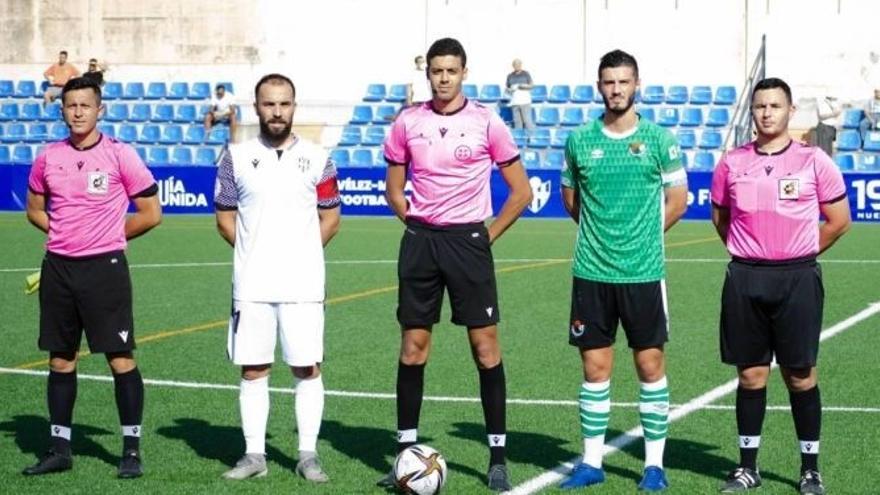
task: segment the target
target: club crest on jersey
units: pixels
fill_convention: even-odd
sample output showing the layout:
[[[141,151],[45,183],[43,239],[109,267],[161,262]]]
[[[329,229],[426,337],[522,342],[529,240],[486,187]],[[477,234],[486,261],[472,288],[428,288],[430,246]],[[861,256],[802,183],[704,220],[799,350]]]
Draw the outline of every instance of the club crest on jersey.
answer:
[[[107,194],[109,189],[109,177],[107,172],[94,171],[88,173],[87,191],[91,194]]]
[[[780,200],[795,200],[799,199],[799,179],[783,178],[785,179],[779,179],[778,184],[778,196]]]
[[[472,152],[471,148],[465,145],[460,145],[454,150],[454,154],[455,158],[459,161],[464,161],[469,160],[472,156]]]
[[[629,148],[628,150],[630,155],[635,156],[641,156],[645,155],[646,147],[645,143],[638,141],[634,141],[629,144]]]
[[[585,324],[578,320],[573,320],[570,327],[570,332],[573,337],[577,338],[583,335],[585,331]]]

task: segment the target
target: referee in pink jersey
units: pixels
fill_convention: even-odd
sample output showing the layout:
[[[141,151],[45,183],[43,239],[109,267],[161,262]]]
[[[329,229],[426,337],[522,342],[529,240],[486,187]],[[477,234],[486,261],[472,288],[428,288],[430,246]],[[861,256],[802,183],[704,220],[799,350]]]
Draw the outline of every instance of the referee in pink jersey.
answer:
[[[83,330],[92,353],[104,353],[113,374],[117,407],[123,435],[123,452],[118,471],[119,478],[135,478],[142,475],[139,447],[144,398],[143,381],[133,357],[135,347],[131,281],[124,251],[128,240],[143,234],[161,222],[161,208],[154,178],[132,147],[100,133],[95,127],[103,109],[99,84],[88,78],[73,78],[62,89],[62,113],[71,135],[66,140],[49,144],[36,158],[31,168],[27,201],[27,218],[36,227],[49,235],[41,270],[39,348],[50,353],[47,393],[51,442],[49,450],[39,462],[23,471],[24,475],[37,475],[66,470],[72,468],[71,441],[72,416],[77,390],[77,357]],[[135,206],[135,214],[126,215],[130,204]]]
[[[740,453],[740,465],[730,473],[720,491],[725,493],[745,491],[762,485],[756,461],[766,407],[766,386],[774,357],[789,391],[790,404],[801,453],[800,494],[824,494],[825,490],[818,470],[821,406],[816,367],[824,297],[821,269],[815,257],[829,248],[850,226],[850,211],[843,177],[833,161],[821,149],[792,141],[787,127],[794,112],[790,87],[782,79],[770,78],[760,81],[752,92],[752,115],[757,131],[756,140],[726,153],[715,167],[711,186],[712,220],[731,257],[723,287],[720,326],[720,347],[723,362],[737,366],[739,383],[736,395],[736,413]],[[826,220],[820,224],[820,212]]]
[[[399,290],[397,316],[402,333],[397,379],[397,418],[399,451],[417,442],[418,423],[423,394],[424,372],[430,349],[432,326],[439,321],[444,289],[449,292],[453,323],[466,327],[480,382],[480,391],[490,456],[487,484],[496,492],[511,489],[504,454],[506,439],[506,384],[497,332],[499,313],[491,245],[512,225],[532,199],[531,189],[510,131],[494,110],[464,97],[461,84],[467,75],[465,50],[456,39],[446,38],[435,41],[427,52],[428,75],[433,95],[432,100],[403,110],[393,124],[384,146],[387,168],[386,195],[392,210],[406,225],[400,247],[398,263]],[[501,210],[487,228],[483,222],[492,215],[490,180],[493,163],[497,165],[510,192]],[[380,486],[393,486],[394,478],[390,475],[379,481]],[[408,199],[404,193],[407,177],[412,183],[412,194]]]

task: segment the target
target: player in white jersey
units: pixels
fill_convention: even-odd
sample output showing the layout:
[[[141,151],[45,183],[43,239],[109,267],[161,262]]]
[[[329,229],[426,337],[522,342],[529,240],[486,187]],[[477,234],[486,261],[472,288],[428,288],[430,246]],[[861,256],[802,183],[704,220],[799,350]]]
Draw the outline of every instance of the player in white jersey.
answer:
[[[255,87],[255,106],[260,124],[260,136],[242,144],[231,144],[221,157],[215,190],[215,206],[219,233],[234,249],[233,278],[233,307],[229,325],[228,354],[234,364],[241,366],[240,405],[246,452],[237,465],[222,475],[228,479],[242,479],[266,475],[265,438],[269,407],[269,374],[274,355],[277,332],[280,336],[283,358],[295,376],[296,417],[299,446],[298,474],[313,482],[329,481],[317,458],[316,445],[324,406],[324,389],[320,369],[323,358],[324,294],[325,279],[323,249],[339,229],[340,205],[335,166],[322,148],[291,133],[295,102],[295,87],[289,78],[279,74],[268,74]]]

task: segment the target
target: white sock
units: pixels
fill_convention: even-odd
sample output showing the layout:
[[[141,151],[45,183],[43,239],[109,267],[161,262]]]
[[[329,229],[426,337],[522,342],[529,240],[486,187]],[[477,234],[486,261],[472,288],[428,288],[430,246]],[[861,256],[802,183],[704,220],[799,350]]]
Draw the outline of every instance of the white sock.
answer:
[[[239,398],[242,426],[246,444],[246,453],[253,454],[265,454],[265,445],[266,429],[270,405],[268,376],[252,380],[241,379]]]
[[[299,445],[299,451],[316,452],[316,444],[321,425],[324,405],[324,388],[322,376],[320,375],[314,378],[296,380],[295,401],[295,408]]]
[[[640,419],[644,432],[645,466],[654,466],[663,468],[663,461],[666,439],[668,430],[669,396],[668,383],[665,376],[658,381],[651,383],[641,383],[639,405]]]

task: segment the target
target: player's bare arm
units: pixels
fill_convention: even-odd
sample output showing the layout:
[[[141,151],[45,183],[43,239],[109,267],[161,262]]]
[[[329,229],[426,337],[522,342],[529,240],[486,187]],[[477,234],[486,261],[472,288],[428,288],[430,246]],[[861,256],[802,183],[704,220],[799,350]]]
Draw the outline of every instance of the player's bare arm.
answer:
[[[401,221],[405,220],[406,215],[408,208],[408,204],[404,193],[404,189],[406,180],[406,167],[397,165],[392,165],[387,168],[386,179],[386,198],[389,205],[394,213]]]
[[[721,208],[713,204],[712,206],[711,217],[713,224],[722,242],[726,244],[730,222],[730,210],[726,208]]]
[[[563,203],[566,210],[575,223],[579,223],[580,203],[577,189],[564,186],[561,187]]]
[[[664,222],[664,232],[667,231],[680,220],[687,210],[687,195],[688,193],[687,184],[664,188],[665,211]]]
[[[851,225],[851,217],[849,203],[847,198],[842,198],[836,202],[821,204],[820,211],[827,220],[820,226],[819,235],[819,244],[820,254],[830,247],[844,234],[848,231]]]
[[[49,216],[46,210],[46,199],[44,195],[34,193],[28,190],[27,199],[26,213],[28,221],[33,225],[45,233],[48,233],[49,225]]]
[[[235,236],[236,210],[216,210],[216,224],[218,231],[221,236],[230,246],[234,246],[235,242]]]
[[[137,197],[132,199],[135,209],[135,213],[126,217],[124,229],[126,239],[133,239],[142,235],[156,226],[161,222],[162,214],[161,206],[158,195],[154,195],[146,197]]]
[[[500,211],[492,223],[488,227],[490,244],[498,238],[513,224],[533,198],[532,190],[521,162],[517,161],[507,166],[500,168],[501,175],[508,187],[509,194]]]
[[[327,245],[338,232],[341,221],[340,207],[338,205],[337,207],[325,209],[322,208],[318,209],[319,222],[321,235],[322,245],[326,247]]]

